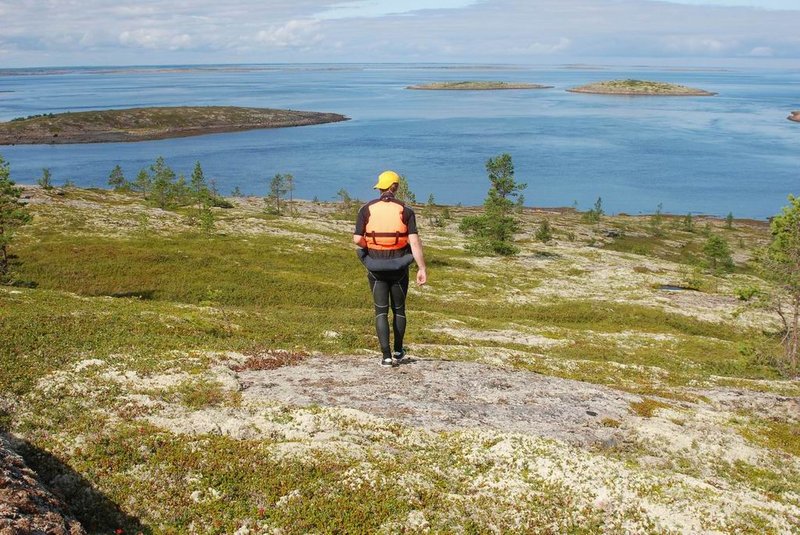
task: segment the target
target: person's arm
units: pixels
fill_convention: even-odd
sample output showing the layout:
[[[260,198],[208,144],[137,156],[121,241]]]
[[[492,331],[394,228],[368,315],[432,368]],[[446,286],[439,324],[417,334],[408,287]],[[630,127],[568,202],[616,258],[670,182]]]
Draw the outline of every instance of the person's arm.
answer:
[[[354,234],[353,237],[353,241],[357,246],[361,248],[365,248],[367,247],[367,243],[365,237],[362,235]]]
[[[416,278],[417,285],[424,285],[427,281],[427,273],[422,244],[418,234],[415,233],[408,236],[409,243],[411,247],[413,257],[418,267]]]
[[[359,210],[356,221],[355,228],[353,234],[353,242],[360,248],[367,248],[367,243],[364,235],[366,228],[366,217],[365,208],[363,205]]]

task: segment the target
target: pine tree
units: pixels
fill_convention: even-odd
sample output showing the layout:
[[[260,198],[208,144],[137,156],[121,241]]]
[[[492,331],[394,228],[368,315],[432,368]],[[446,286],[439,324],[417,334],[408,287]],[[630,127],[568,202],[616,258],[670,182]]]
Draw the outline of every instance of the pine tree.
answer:
[[[8,247],[12,241],[16,229],[29,222],[31,218],[24,205],[20,202],[21,190],[10,178],[10,166],[0,155],[0,281],[7,281],[9,274],[9,260]]]
[[[464,218],[461,223],[461,229],[472,238],[472,248],[477,251],[501,255],[512,255],[517,253],[518,249],[513,243],[513,235],[518,229],[518,223],[515,216],[516,208],[515,200],[519,197],[521,191],[528,185],[517,183],[514,178],[514,169],[511,156],[506,153],[490,159],[486,162],[486,168],[491,185],[484,203],[484,214],[477,216],[469,216]]]
[[[175,203],[175,173],[166,163],[163,157],[159,156],[149,170],[153,173],[151,193],[150,199],[160,208],[165,209],[169,207]]]
[[[415,194],[411,191],[407,179],[403,174],[399,176],[398,188],[395,195],[396,199],[397,199],[405,203],[415,203],[417,202]]]
[[[129,188],[129,185],[125,177],[122,169],[120,165],[116,165],[109,175],[108,181],[108,185],[112,187],[116,191],[124,190]]]
[[[543,243],[547,243],[553,239],[552,229],[548,219],[544,219],[535,233],[535,238]]]
[[[133,184],[132,185],[132,189],[142,194],[145,199],[148,199],[151,192],[152,186],[152,179],[147,170],[143,168],[139,172]]]
[[[51,172],[49,168],[43,168],[41,177],[37,181],[38,184],[42,189],[49,190],[53,189],[52,176]]]
[[[789,195],[790,204],[782,209],[781,213],[773,218],[771,224],[772,240],[768,247],[762,252],[760,262],[763,275],[777,283],[781,290],[772,296],[772,306],[779,316],[783,324],[782,341],[784,348],[784,358],[780,364],[790,375],[800,372],[800,289],[800,198]]]
[[[688,232],[694,232],[694,225],[693,218],[691,213],[687,213],[683,221],[683,229]]]
[[[663,222],[663,204],[659,203],[655,212],[650,218],[649,222],[652,235],[656,237],[661,237],[665,234],[662,228]]]
[[[716,234],[711,234],[708,239],[703,248],[703,252],[705,255],[710,268],[714,272],[727,271],[731,271],[734,267],[729,244],[724,238]]]
[[[201,166],[199,161],[196,161],[190,180],[189,188],[195,200],[198,201],[209,195],[209,189]]]
[[[268,211],[277,215],[282,215],[281,200],[288,190],[287,187],[286,175],[281,174],[277,174],[270,180],[269,190],[269,194],[267,198]]]
[[[290,215],[294,215],[293,192],[295,189],[295,180],[292,174],[289,173],[284,175],[286,190],[289,196],[288,206]]]
[[[601,219],[602,215],[604,215],[604,211],[602,207],[602,198],[598,197],[595,203],[593,208],[587,211],[583,216],[583,220],[592,223],[598,223]]]

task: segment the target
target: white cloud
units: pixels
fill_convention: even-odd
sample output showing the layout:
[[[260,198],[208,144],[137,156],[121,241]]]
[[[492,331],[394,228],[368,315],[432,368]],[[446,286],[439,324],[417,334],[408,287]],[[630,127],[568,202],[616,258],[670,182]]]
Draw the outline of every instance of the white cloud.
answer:
[[[0,42],[5,50],[4,66],[63,65],[141,62],[137,49],[159,50],[159,62],[263,62],[265,47],[273,61],[472,61],[526,63],[556,57],[565,62],[631,56],[661,58],[753,58],[800,58],[800,10],[764,10],[791,2],[800,8],[800,0],[297,0],[236,0],[232,3],[209,0],[0,0],[2,19]],[[730,3],[747,4],[753,7],[728,7]]]
[[[533,42],[527,49],[527,51],[533,54],[546,55],[562,52],[568,49],[573,41],[565,37],[561,37],[556,43],[549,43]]]
[[[271,29],[259,31],[256,36],[256,40],[261,43],[271,46],[283,48],[289,47],[296,48],[308,48],[320,42],[323,38],[320,32],[320,25],[319,21],[311,19],[312,20],[291,20],[282,25],[269,28]]]
[[[763,46],[753,48],[748,55],[752,57],[771,57],[775,56],[774,51],[771,47]]]
[[[372,17],[401,14],[430,9],[451,9],[462,8],[476,3],[479,0],[438,0],[434,1],[428,0],[358,0],[347,2],[338,2],[330,8],[315,15],[318,19],[330,19]]]
[[[142,28],[130,31],[123,31],[119,36],[119,43],[125,46],[142,48],[156,50],[162,49],[172,51],[189,48],[192,44],[192,40],[190,36],[184,33],[178,34],[165,30],[146,28]]]
[[[692,55],[716,55],[722,53],[735,47],[735,42],[724,42],[719,39],[703,36],[670,36],[664,39],[666,50],[681,55],[689,54]]]

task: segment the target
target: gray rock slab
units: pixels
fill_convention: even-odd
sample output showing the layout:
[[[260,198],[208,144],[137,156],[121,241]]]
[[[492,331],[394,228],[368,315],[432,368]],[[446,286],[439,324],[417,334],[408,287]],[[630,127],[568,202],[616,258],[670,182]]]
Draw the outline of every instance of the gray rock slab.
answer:
[[[606,444],[619,431],[602,423],[605,418],[621,421],[630,416],[629,403],[641,398],[611,388],[478,363],[410,358],[392,369],[379,366],[377,357],[338,356],[334,357],[311,357],[295,365],[269,370],[238,372],[244,396],[248,401],[272,401],[301,406],[310,404],[357,409],[377,416],[436,431],[448,431],[471,428],[491,429],[544,436],[578,444]]]

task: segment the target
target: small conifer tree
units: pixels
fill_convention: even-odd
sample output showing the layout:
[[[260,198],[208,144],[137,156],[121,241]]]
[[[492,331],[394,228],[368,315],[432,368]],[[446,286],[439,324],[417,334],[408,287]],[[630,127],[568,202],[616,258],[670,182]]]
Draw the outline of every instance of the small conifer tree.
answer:
[[[129,185],[124,175],[122,168],[117,164],[114,168],[109,175],[108,181],[108,185],[112,187],[114,191],[119,191],[129,189]]]
[[[139,171],[135,180],[131,187],[135,191],[142,194],[145,199],[148,199],[152,188],[152,179],[147,170],[143,168]]]
[[[278,215],[282,215],[282,210],[281,201],[288,190],[287,187],[286,175],[282,174],[275,174],[271,180],[269,186],[269,193],[266,200],[267,204],[267,210],[271,213]]]
[[[725,220],[725,228],[728,230],[732,230],[733,226],[733,222],[734,218],[732,212],[729,212],[726,217]]]
[[[417,200],[415,194],[411,191],[407,179],[403,174],[399,176],[398,188],[395,197],[402,202],[412,204],[410,203],[416,204]]]
[[[690,232],[694,232],[694,223],[693,218],[691,213],[687,213],[683,220],[682,226],[684,231]]]
[[[605,213],[602,207],[602,198],[598,197],[592,209],[588,210],[583,216],[584,221],[591,223],[599,223],[603,214]]]
[[[157,207],[164,209],[168,208],[176,204],[176,186],[175,181],[176,177],[175,173],[166,163],[165,159],[160,155],[149,169],[153,174],[151,192],[150,198]]]
[[[705,256],[710,269],[716,273],[724,271],[732,271],[734,266],[729,245],[725,239],[717,234],[712,233],[708,238],[703,248],[703,252]]]
[[[761,251],[760,265],[763,275],[777,283],[780,289],[770,296],[772,309],[776,311],[782,322],[782,341],[784,348],[784,356],[779,363],[781,368],[789,375],[797,375],[800,371],[800,197],[789,195],[789,205],[783,207],[782,212],[773,218],[771,224],[772,240],[768,247]]]
[[[44,190],[49,190],[53,189],[52,178],[52,174],[49,168],[43,168],[41,177],[37,180],[37,184]]]
[[[553,236],[552,229],[548,219],[544,219],[535,233],[535,238],[543,243],[547,243],[552,240]]]
[[[11,243],[17,228],[29,222],[31,218],[26,209],[25,205],[20,202],[22,188],[16,187],[10,176],[10,166],[0,155],[0,282],[7,282],[9,274],[9,257],[8,248]]]
[[[661,237],[664,235],[663,226],[663,204],[659,203],[654,214],[650,218],[649,223],[652,236]]]
[[[517,213],[515,201],[528,184],[517,183],[514,177],[514,169],[512,159],[509,154],[505,153],[486,161],[486,167],[490,182],[490,187],[484,203],[484,214],[477,216],[469,216],[464,218],[460,225],[461,230],[470,236],[472,242],[471,247],[474,251],[502,255],[515,255],[519,250],[513,243],[513,235],[518,229],[518,223],[515,214]]]

